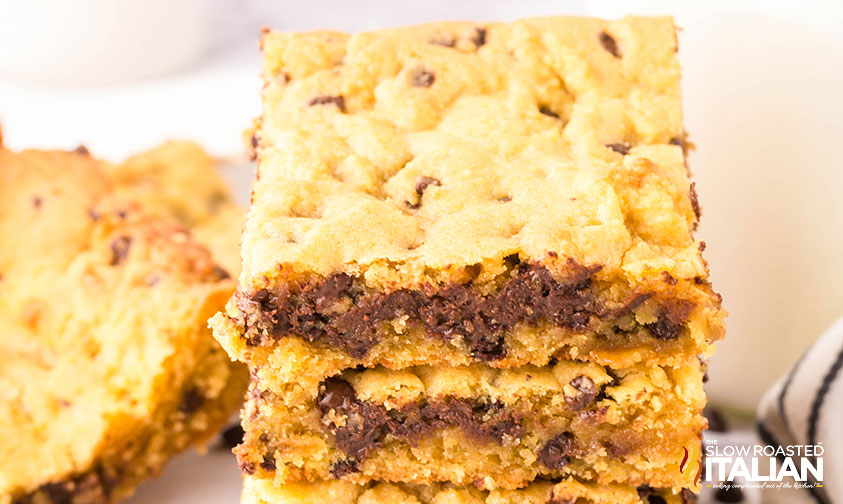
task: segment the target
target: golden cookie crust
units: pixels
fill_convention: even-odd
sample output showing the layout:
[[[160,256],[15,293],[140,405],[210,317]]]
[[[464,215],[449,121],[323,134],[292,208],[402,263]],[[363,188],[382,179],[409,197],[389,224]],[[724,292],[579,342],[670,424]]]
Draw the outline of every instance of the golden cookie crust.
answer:
[[[267,480],[246,476],[240,504],[315,504],[325,502],[340,504],[549,504],[575,502],[579,504],[649,504],[649,496],[660,497],[665,504],[692,504],[694,496],[688,492],[675,493],[661,489],[641,488],[619,485],[597,485],[579,482],[573,478],[554,482],[536,482],[525,488],[517,490],[503,490],[481,491],[471,487],[461,487],[450,485],[415,485],[380,483],[361,485],[340,481],[324,481],[313,483],[293,484],[277,487]]]
[[[246,377],[242,369],[232,364],[207,331],[205,320],[219,308],[234,288],[228,274],[180,223],[118,195],[104,165],[83,152],[0,151],[0,231],[5,241],[0,254],[0,349],[5,357],[0,368],[0,502],[113,502],[131,493],[138,481],[159,472],[169,457],[213,434],[239,405]]]

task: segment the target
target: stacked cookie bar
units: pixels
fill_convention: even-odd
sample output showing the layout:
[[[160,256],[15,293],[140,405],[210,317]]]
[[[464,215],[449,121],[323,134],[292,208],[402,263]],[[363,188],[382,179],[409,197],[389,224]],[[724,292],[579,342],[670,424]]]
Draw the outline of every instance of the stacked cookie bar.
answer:
[[[619,21],[558,17],[503,24],[443,23],[353,35],[332,32],[264,33],[264,109],[253,139],[259,166],[242,243],[242,272],[236,294],[211,322],[215,335],[233,358],[249,364],[252,380],[242,418],[246,435],[236,452],[246,479],[242,502],[578,502],[688,502],[699,487],[704,360],[724,331],[720,299],[709,284],[702,243],[692,237],[701,212],[686,167],[674,25],[666,18],[627,18]]]

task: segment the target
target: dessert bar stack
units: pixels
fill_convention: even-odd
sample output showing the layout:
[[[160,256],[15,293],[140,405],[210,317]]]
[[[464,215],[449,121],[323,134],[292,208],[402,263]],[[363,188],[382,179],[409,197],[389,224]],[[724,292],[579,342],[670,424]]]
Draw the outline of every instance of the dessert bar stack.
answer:
[[[724,331],[720,299],[710,286],[701,243],[692,237],[701,211],[686,166],[674,24],[667,18],[628,18],[617,21],[555,17],[506,23],[441,23],[351,35],[329,32],[263,34],[263,113],[253,133],[258,169],[242,244],[242,271],[236,293],[210,324],[228,354],[251,368],[250,394],[242,414],[245,438],[236,451],[245,480],[242,502],[442,503],[471,502],[635,503],[690,502],[699,487],[704,361]]]

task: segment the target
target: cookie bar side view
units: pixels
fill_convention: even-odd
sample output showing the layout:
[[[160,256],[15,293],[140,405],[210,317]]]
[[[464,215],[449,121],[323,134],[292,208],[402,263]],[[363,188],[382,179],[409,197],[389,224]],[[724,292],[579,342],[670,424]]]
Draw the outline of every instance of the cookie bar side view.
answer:
[[[206,319],[221,307],[233,289],[233,280],[175,219],[149,215],[142,207],[117,196],[102,164],[84,153],[26,151],[15,153],[0,148],[0,232],[11,244],[0,249],[0,349],[5,357],[0,370],[0,502],[74,502],[97,503],[114,502],[130,494],[141,480],[157,474],[171,456],[213,435],[240,403],[247,378],[246,371],[232,363],[207,330]]]
[[[486,362],[496,366],[545,365],[552,357],[611,362],[678,365],[710,352],[710,343],[722,337],[724,315],[693,233],[700,209],[686,168],[674,26],[668,18],[628,18],[618,21],[557,17],[504,24],[442,23],[352,35],[330,32],[264,34],[263,113],[256,132],[258,171],[242,243],[243,268],[237,293],[213,322],[216,336],[233,357],[256,364],[301,343],[303,355],[315,355],[335,372],[358,365],[400,367],[421,364]],[[288,376],[305,376],[311,368],[301,367]]]
[[[524,489],[481,491],[474,488],[449,485],[416,485],[377,483],[360,485],[339,481],[328,481],[288,485],[277,487],[267,480],[246,476],[240,504],[314,504],[328,502],[339,504],[563,504],[567,503],[586,504],[692,504],[697,500],[687,489],[676,493],[663,489],[657,489],[647,486],[634,487],[619,485],[598,485],[583,483],[573,479],[535,482]]]
[[[700,365],[675,368],[638,366],[621,370],[575,361],[561,361],[553,366],[497,369],[482,365],[463,367],[421,366],[398,371],[381,368],[348,371],[327,379],[316,389],[307,389],[296,383],[275,383],[270,369],[253,373],[249,397],[243,413],[244,443],[235,449],[243,472],[273,479],[278,484],[308,480],[341,479],[358,483],[374,480],[424,484],[443,482],[489,489],[518,489],[538,478],[572,477],[600,484],[644,484],[671,489],[698,488],[696,477],[701,451],[701,434],[707,423],[701,412],[705,402]]]

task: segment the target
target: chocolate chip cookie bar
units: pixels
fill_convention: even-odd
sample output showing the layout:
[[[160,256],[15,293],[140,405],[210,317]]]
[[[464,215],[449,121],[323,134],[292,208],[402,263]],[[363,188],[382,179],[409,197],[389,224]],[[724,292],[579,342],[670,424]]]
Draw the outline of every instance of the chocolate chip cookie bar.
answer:
[[[597,485],[585,483],[572,479],[536,482],[522,489],[482,491],[471,487],[457,487],[450,485],[417,485],[378,483],[360,485],[339,481],[329,481],[305,484],[294,484],[277,487],[266,481],[246,477],[241,504],[316,504],[326,502],[341,504],[690,504],[697,501],[693,493],[686,491],[677,493],[647,486],[633,487],[618,485]]]
[[[357,366],[466,365],[481,362],[500,367],[547,364],[551,359],[581,359],[603,364],[679,365],[711,352],[711,343],[723,335],[723,313],[693,232],[701,212],[686,168],[674,26],[669,19],[628,18],[618,21],[558,17],[503,24],[443,23],[353,35],[331,32],[264,34],[263,114],[255,131],[258,172],[242,244],[243,271],[236,294],[213,323],[215,334],[232,356],[260,367],[283,361],[278,380],[307,379]]]
[[[425,484],[447,481],[459,486],[472,485],[481,489],[518,489],[537,479],[573,477],[603,485],[619,483],[635,486],[642,482],[678,491],[696,485],[697,467],[679,462],[699,459],[700,440],[706,421],[700,413],[705,404],[700,365],[668,368],[639,365],[621,370],[576,361],[560,361],[553,366],[498,369],[478,364],[462,367],[424,366],[393,370],[383,368],[351,369],[325,380],[313,389],[294,382],[277,383],[268,369],[254,372],[248,401],[243,414],[245,440],[236,450],[243,472],[280,483],[336,479],[362,483],[372,480]]]
[[[246,479],[243,502],[309,502],[333,496],[337,502],[685,502],[699,489],[703,362],[724,332],[722,301],[709,282],[703,243],[693,237],[701,211],[684,159],[689,146],[682,124],[675,29],[670,18],[630,18],[617,21],[558,17],[503,24],[441,23],[351,35],[336,32],[264,33],[263,112],[251,136],[258,167],[242,243],[242,269],[235,295],[211,321],[215,336],[232,358],[249,364],[251,388],[243,413],[244,443],[235,450]]]
[[[213,435],[240,404],[248,373],[234,364],[212,338],[205,321],[222,306],[233,290],[233,281],[205,248],[193,239],[187,229],[158,206],[124,197],[108,174],[108,167],[81,150],[77,152],[10,151],[0,147],[0,234],[5,238],[0,251],[0,470],[0,503],[108,503],[126,497],[141,480],[157,474],[171,456]]]

